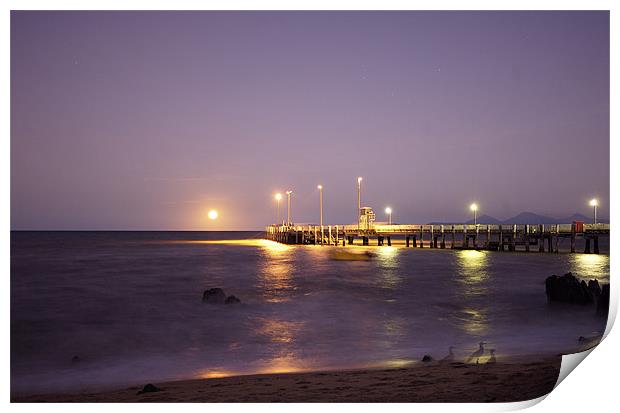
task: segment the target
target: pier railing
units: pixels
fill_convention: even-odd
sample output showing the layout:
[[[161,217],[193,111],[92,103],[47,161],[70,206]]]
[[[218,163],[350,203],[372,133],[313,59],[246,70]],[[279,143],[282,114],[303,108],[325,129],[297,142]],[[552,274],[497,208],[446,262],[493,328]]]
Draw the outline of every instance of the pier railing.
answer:
[[[578,238],[585,238],[585,252],[599,252],[599,237],[610,234],[610,224],[586,224],[579,221],[567,224],[391,224],[375,224],[368,228],[361,228],[358,224],[342,225],[271,225],[266,228],[266,238],[276,241],[289,244],[353,245],[355,239],[361,238],[362,245],[369,245],[369,238],[376,239],[377,245],[391,245],[392,236],[405,237],[406,246],[440,248],[450,248],[471,249],[505,250],[514,251],[519,246],[528,251],[537,247],[540,252],[545,251],[545,243],[549,252],[557,252],[560,238],[571,238],[571,252],[575,252],[575,243]]]

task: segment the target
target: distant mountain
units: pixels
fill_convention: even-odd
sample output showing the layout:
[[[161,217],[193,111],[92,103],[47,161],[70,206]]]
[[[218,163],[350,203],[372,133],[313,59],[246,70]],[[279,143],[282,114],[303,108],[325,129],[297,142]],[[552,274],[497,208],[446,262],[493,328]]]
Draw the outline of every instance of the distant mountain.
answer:
[[[482,215],[478,217],[477,218],[477,223],[480,224],[502,224],[503,222],[494,217],[487,215]],[[474,224],[474,219],[467,221],[466,224]]]
[[[555,224],[560,223],[561,220],[541,215],[536,214],[531,212],[523,212],[515,216],[507,219],[502,222],[502,224]],[[567,222],[572,222],[571,220]]]
[[[477,218],[477,223],[482,224],[552,224],[567,224],[576,221],[582,221],[586,223],[592,223],[592,217],[577,213],[567,217],[558,219],[530,212],[521,212],[519,214],[504,220],[500,220],[494,217],[487,215],[482,215]],[[597,223],[609,223],[609,219],[597,217]],[[449,224],[446,222],[432,222],[429,224]],[[473,224],[473,218],[465,222],[467,224]]]

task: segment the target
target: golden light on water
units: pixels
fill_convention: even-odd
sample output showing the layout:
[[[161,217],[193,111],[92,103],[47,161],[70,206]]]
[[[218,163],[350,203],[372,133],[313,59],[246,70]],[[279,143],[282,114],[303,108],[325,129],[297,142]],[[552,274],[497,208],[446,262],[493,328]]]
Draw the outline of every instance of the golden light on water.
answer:
[[[465,299],[472,297],[471,304],[467,307],[461,309],[455,316],[458,326],[469,333],[478,334],[483,334],[488,328],[488,307],[473,305],[479,300],[472,300],[476,297],[482,297],[486,295],[488,290],[488,258],[489,252],[485,251],[469,250],[462,250],[457,253],[457,265],[459,268],[457,272],[457,281],[460,285],[460,291]]]
[[[215,210],[213,209],[208,212],[208,218],[212,220],[214,220],[218,218],[218,212]]]
[[[596,279],[605,281],[609,281],[609,255],[603,254],[571,254],[570,258],[571,264],[571,270],[574,275],[587,280],[592,279]]]

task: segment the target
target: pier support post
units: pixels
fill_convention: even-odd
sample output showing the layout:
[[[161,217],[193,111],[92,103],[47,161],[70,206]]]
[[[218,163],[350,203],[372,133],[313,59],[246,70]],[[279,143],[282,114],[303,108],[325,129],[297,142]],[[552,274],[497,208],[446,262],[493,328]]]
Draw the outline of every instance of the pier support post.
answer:
[[[530,241],[529,234],[530,230],[529,225],[525,225],[524,240],[525,238],[525,251],[528,252],[530,251]]]
[[[410,236],[406,236],[406,247],[409,248],[410,244]]]
[[[412,239],[413,243],[413,248],[416,248],[417,246],[417,239],[416,235],[413,235]]]
[[[594,248],[594,252],[595,254],[599,254],[599,238],[600,237],[596,236],[593,238]]]
[[[590,238],[586,238],[586,241],[584,253],[589,254],[591,253],[591,240]]]
[[[382,246],[383,244],[383,239],[385,239],[381,236],[378,236],[377,239],[377,244],[378,246]]]
[[[554,239],[554,251],[555,253],[559,253],[559,235],[556,234],[555,238]]]
[[[347,238],[348,242],[349,245],[353,245],[353,238],[352,236],[348,236]]]
[[[455,247],[455,236],[456,232],[455,227],[456,226],[452,225],[452,231],[451,244],[451,248],[454,249]]]
[[[434,234],[434,227],[435,226],[431,225],[430,232],[430,243],[429,248],[436,248],[436,240]]]
[[[393,245],[391,243],[391,237],[388,236],[387,239],[388,246],[389,246]]]
[[[423,234],[423,226],[420,226],[420,248],[423,248],[424,241]]]
[[[368,246],[369,245],[369,241],[368,237],[364,236],[363,238],[362,236],[362,242],[364,246]]]

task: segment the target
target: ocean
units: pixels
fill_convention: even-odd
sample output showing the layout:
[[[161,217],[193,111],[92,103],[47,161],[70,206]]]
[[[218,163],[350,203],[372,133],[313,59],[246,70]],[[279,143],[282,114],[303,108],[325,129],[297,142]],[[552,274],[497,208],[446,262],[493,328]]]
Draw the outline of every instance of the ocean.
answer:
[[[574,352],[580,345],[578,337],[603,333],[607,319],[596,314],[593,306],[548,304],[543,280],[551,274],[561,275],[569,271],[579,277],[609,282],[609,255],[436,250],[395,247],[367,247],[376,255],[372,261],[330,261],[330,247],[284,245],[261,239],[261,232],[11,232],[11,392],[17,394],[104,389],[169,380],[246,374],[377,367],[402,367],[418,362],[425,354],[441,359],[452,345],[457,359],[463,359],[483,342],[500,358],[508,356],[539,356]],[[217,305],[202,303],[203,290],[218,287],[242,300],[239,305]]]

